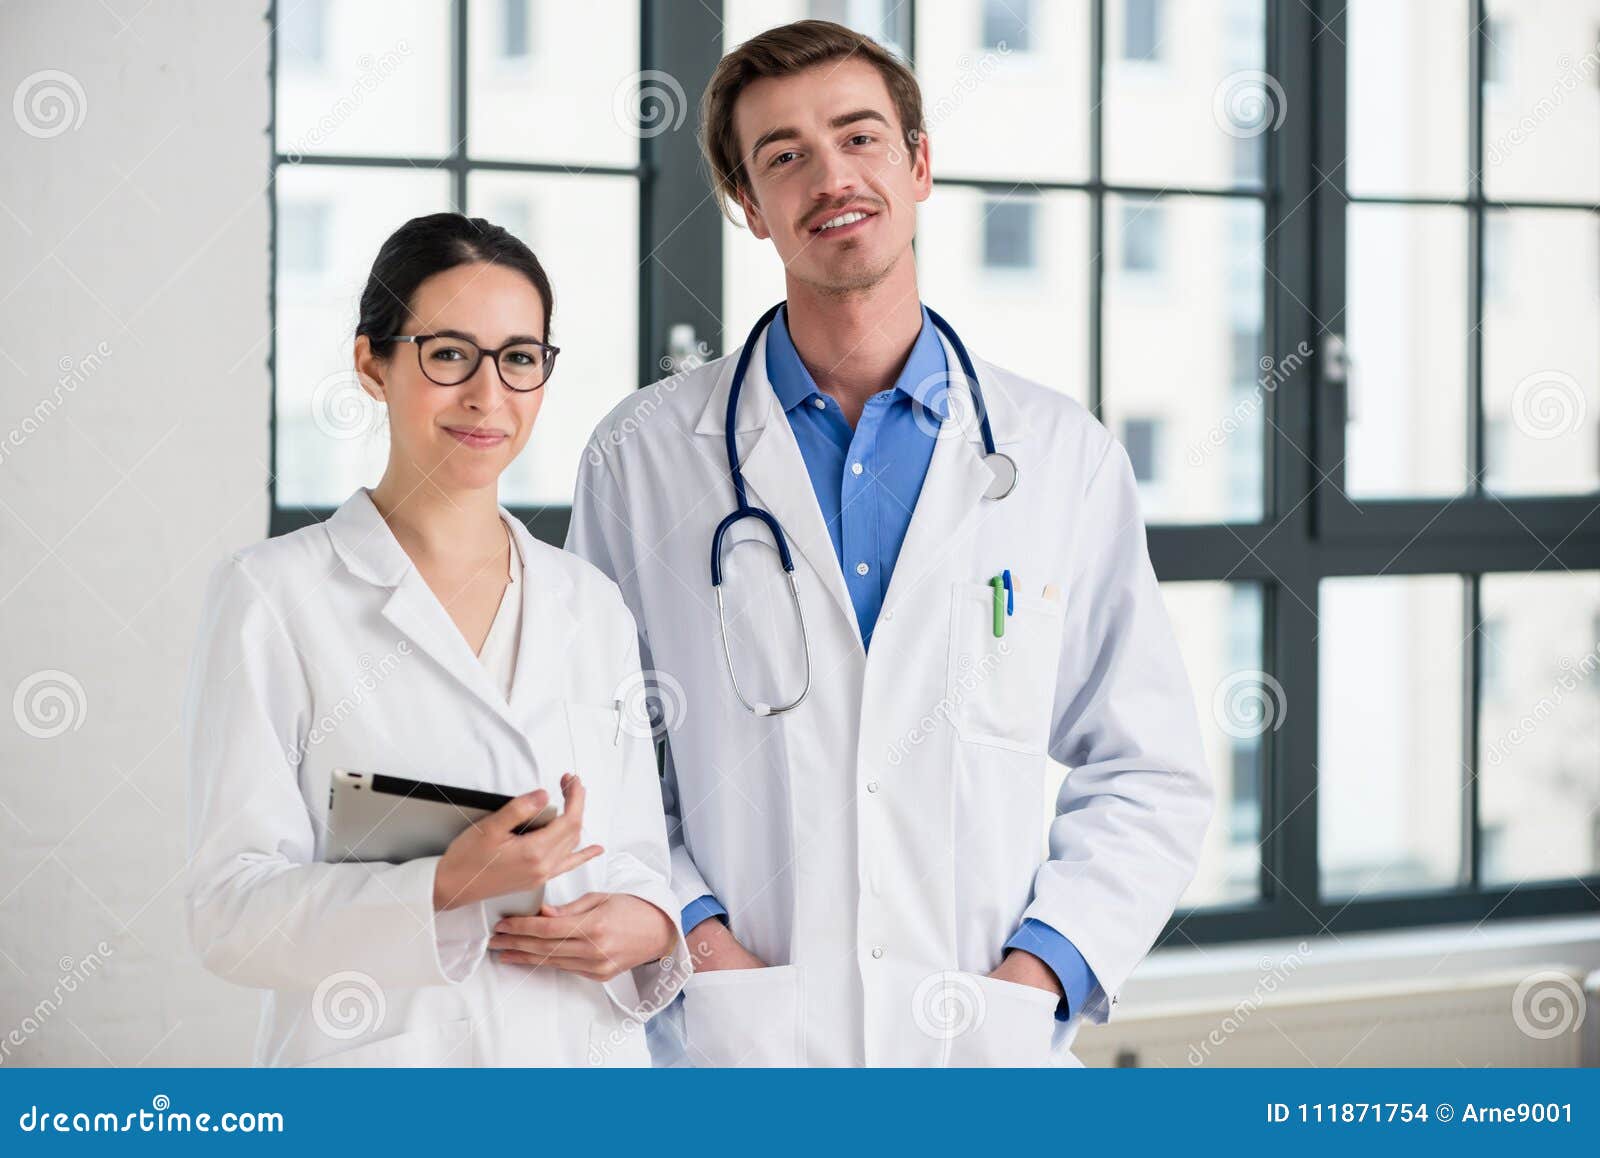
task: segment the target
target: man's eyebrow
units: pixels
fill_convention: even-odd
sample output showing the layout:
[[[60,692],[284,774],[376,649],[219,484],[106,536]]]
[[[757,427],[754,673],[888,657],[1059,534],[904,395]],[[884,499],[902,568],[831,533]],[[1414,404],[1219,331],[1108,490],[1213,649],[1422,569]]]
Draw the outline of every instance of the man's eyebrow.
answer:
[[[890,121],[880,112],[871,108],[863,108],[838,115],[829,120],[829,127],[835,129],[843,128],[860,121],[867,120],[876,121],[888,129]],[[760,135],[750,149],[750,156],[754,157],[765,147],[775,141],[797,139],[800,135],[799,129],[790,126],[777,126]]]

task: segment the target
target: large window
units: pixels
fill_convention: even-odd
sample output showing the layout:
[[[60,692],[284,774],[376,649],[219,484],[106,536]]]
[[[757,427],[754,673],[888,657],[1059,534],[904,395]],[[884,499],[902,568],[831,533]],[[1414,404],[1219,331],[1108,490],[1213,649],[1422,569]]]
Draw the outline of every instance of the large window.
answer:
[[[1600,147],[1600,0],[1054,0],[1026,3],[979,0],[742,0],[559,5],[524,2],[384,7],[306,0],[277,38],[277,391],[280,526],[325,513],[370,467],[319,389],[346,364],[353,295],[379,237],[412,212],[463,205],[519,230],[550,265],[557,286],[563,363],[529,463],[510,497],[545,536],[558,540],[580,441],[603,408],[684,353],[728,351],[785,286],[770,247],[719,217],[695,149],[693,107],[720,52],[768,26],[811,15],[847,22],[912,60],[924,88],[937,188],[919,212],[918,265],[924,298],[956,323],[975,351],[1078,399],[1124,441],[1135,464],[1155,564],[1194,687],[1218,804],[1197,877],[1167,935],[1175,943],[1600,909]],[[320,130],[356,82],[350,61],[407,39],[403,65]],[[643,87],[667,104],[666,125],[617,114]]]

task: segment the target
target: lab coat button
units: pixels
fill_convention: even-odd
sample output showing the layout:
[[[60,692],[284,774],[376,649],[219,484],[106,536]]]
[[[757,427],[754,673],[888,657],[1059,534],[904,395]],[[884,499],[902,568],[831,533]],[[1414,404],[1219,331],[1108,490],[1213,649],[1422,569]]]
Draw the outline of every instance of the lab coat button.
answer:
[[[884,949],[881,947],[874,947],[871,952],[874,959],[881,959],[884,954]]]
[[[869,793],[875,793],[878,791],[879,785],[875,779],[866,783],[866,788]]]

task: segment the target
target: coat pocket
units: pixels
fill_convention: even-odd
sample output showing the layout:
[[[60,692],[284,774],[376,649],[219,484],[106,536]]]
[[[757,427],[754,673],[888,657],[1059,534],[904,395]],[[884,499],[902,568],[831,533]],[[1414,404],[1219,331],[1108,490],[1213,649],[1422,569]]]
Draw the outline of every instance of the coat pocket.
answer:
[[[694,974],[684,987],[684,1021],[688,1061],[696,1067],[794,1067],[804,1064],[803,985],[798,965],[790,964],[743,970],[719,970]]]
[[[1015,596],[1012,614],[1003,617],[1003,634],[995,635],[994,590],[985,584],[964,581],[953,583],[946,696],[950,718],[960,739],[1027,753],[1044,753],[1048,744],[1060,659],[1064,612],[1062,603],[1037,597]]]
[[[1053,1063],[1051,1049],[1056,1026],[1055,1013],[1059,999],[1051,992],[978,974],[964,974],[973,984],[965,987],[978,996],[967,1023],[949,1037],[946,1064],[953,1068],[998,1067],[1044,1067]]]

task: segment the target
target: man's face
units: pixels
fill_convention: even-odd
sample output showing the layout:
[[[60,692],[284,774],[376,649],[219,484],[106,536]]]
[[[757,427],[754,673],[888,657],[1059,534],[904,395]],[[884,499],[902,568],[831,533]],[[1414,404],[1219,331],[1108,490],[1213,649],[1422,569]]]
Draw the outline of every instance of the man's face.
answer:
[[[789,76],[757,80],[740,93],[733,117],[751,195],[739,197],[752,234],[773,241],[789,275],[826,293],[866,288],[880,282],[908,251],[915,231],[915,207],[928,196],[932,185],[926,136],[909,152],[893,101],[879,71],[868,62],[846,57]]]

